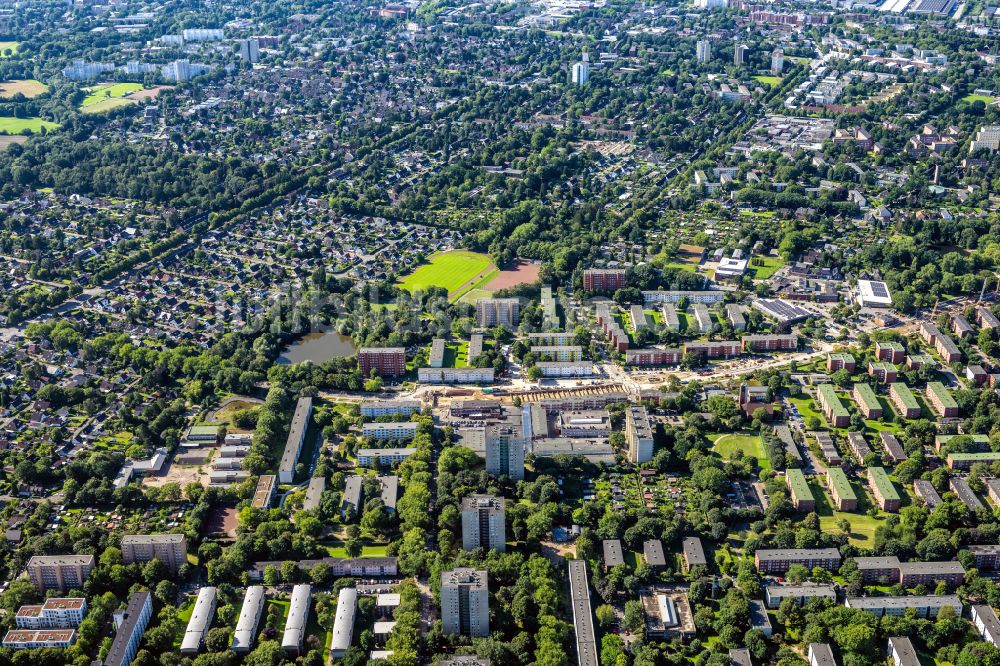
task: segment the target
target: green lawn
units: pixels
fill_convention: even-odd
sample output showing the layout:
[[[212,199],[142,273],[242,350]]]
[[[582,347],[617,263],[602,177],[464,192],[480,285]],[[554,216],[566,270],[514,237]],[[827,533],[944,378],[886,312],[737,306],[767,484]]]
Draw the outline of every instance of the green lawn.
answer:
[[[17,53],[19,48],[19,42],[13,41],[0,41],[0,60],[9,56],[5,53],[9,50],[12,55]]]
[[[30,118],[20,118],[0,116],[0,134],[13,134],[40,133],[43,127],[48,131],[58,129],[59,125],[36,117]]]
[[[115,84],[107,84],[91,87],[84,89],[89,93],[84,99],[81,104],[81,108],[84,108],[95,105],[105,100],[113,98],[120,98],[132,93],[142,90],[144,86],[138,83],[117,83]]]
[[[856,512],[845,512],[835,511],[830,503],[825,490],[825,481],[822,483],[815,478],[809,481],[810,488],[816,501],[816,512],[820,519],[820,530],[826,532],[840,532],[837,522],[842,519],[846,519],[851,525],[849,541],[858,547],[871,548],[876,528],[883,522],[885,514],[873,518],[866,513],[870,507],[870,502],[865,489],[861,488],[856,480],[851,479],[851,485],[858,499],[858,508]]]
[[[981,101],[988,105],[993,103],[997,99],[989,96],[973,94],[969,94],[964,97],[960,100],[970,104],[976,101]]]
[[[181,622],[179,631],[175,634],[174,641],[174,649],[179,649],[184,637],[187,624],[190,620],[194,607],[197,595],[192,595],[186,599],[183,606],[178,612],[177,617]]]
[[[484,254],[466,251],[455,250],[434,255],[423,265],[419,267],[411,274],[400,280],[400,286],[410,292],[421,291],[433,286],[445,288],[451,293],[455,292],[482,273],[495,271],[490,257]],[[480,280],[476,280],[469,288],[480,288]]]
[[[753,257],[750,264],[756,279],[768,279],[778,270],[784,266],[784,261],[779,257],[765,256],[767,257]]]
[[[757,435],[750,434],[732,433],[733,434],[709,435],[709,439],[713,441],[712,450],[724,460],[730,460],[736,451],[742,451],[745,456],[752,456],[756,458],[760,467],[766,470],[770,470],[770,464],[765,452],[761,438]]]
[[[752,77],[757,81],[762,84],[771,87],[775,87],[779,85],[781,81],[781,77],[775,76],[759,75]]]
[[[386,556],[386,545],[365,545],[362,550],[361,557],[382,557]],[[347,558],[346,549],[341,545],[324,545],[330,557],[343,558]]]

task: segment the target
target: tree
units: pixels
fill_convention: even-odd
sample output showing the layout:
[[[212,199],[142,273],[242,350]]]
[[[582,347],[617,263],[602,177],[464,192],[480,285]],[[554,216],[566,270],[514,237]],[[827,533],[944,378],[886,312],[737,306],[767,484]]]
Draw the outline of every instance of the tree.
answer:
[[[631,632],[637,634],[643,629],[645,621],[645,612],[641,601],[637,600],[628,600],[625,605],[624,614],[624,626]]]
[[[602,604],[596,608],[595,615],[600,626],[605,629],[612,626],[615,621],[615,615],[613,607],[606,604]]]

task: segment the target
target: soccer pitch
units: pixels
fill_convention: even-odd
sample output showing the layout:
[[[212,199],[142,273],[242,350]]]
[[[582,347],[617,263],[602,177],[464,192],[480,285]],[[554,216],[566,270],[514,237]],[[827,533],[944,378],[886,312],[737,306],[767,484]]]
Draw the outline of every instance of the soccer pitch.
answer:
[[[400,286],[410,292],[425,290],[431,286],[447,289],[449,293],[456,291],[485,272],[490,271],[493,266],[491,258],[484,254],[459,250],[455,250],[434,255],[423,265],[400,281]]]

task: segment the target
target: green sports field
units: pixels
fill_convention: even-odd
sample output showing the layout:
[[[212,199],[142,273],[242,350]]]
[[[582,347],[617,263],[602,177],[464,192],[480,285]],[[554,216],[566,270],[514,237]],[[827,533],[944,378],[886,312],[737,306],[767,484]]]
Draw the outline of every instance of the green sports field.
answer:
[[[103,84],[86,88],[85,91],[89,93],[80,104],[81,111],[85,113],[103,113],[124,106],[135,103],[132,99],[125,99],[127,95],[143,90],[144,86],[138,83],[117,83],[115,84]]]
[[[762,84],[770,87],[774,87],[780,85],[781,77],[775,76],[760,75],[752,77],[757,81]]]
[[[39,118],[20,118],[0,116],[0,134],[22,134],[29,131],[33,133],[39,133],[44,126],[48,130],[58,129],[59,125]]]
[[[464,287],[470,282],[478,283],[481,275],[495,270],[490,257],[484,254],[459,250],[455,250],[434,255],[424,264],[400,281],[400,286],[410,292],[425,290],[429,287],[440,287],[448,290],[449,294],[465,291]]]

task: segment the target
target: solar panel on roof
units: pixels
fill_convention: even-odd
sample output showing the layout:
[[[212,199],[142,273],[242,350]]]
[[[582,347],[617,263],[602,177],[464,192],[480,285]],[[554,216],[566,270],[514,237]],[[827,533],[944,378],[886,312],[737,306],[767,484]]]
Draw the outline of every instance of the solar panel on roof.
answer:
[[[878,282],[871,282],[871,288],[872,292],[875,296],[880,298],[884,298],[888,297],[888,293],[884,283]]]

